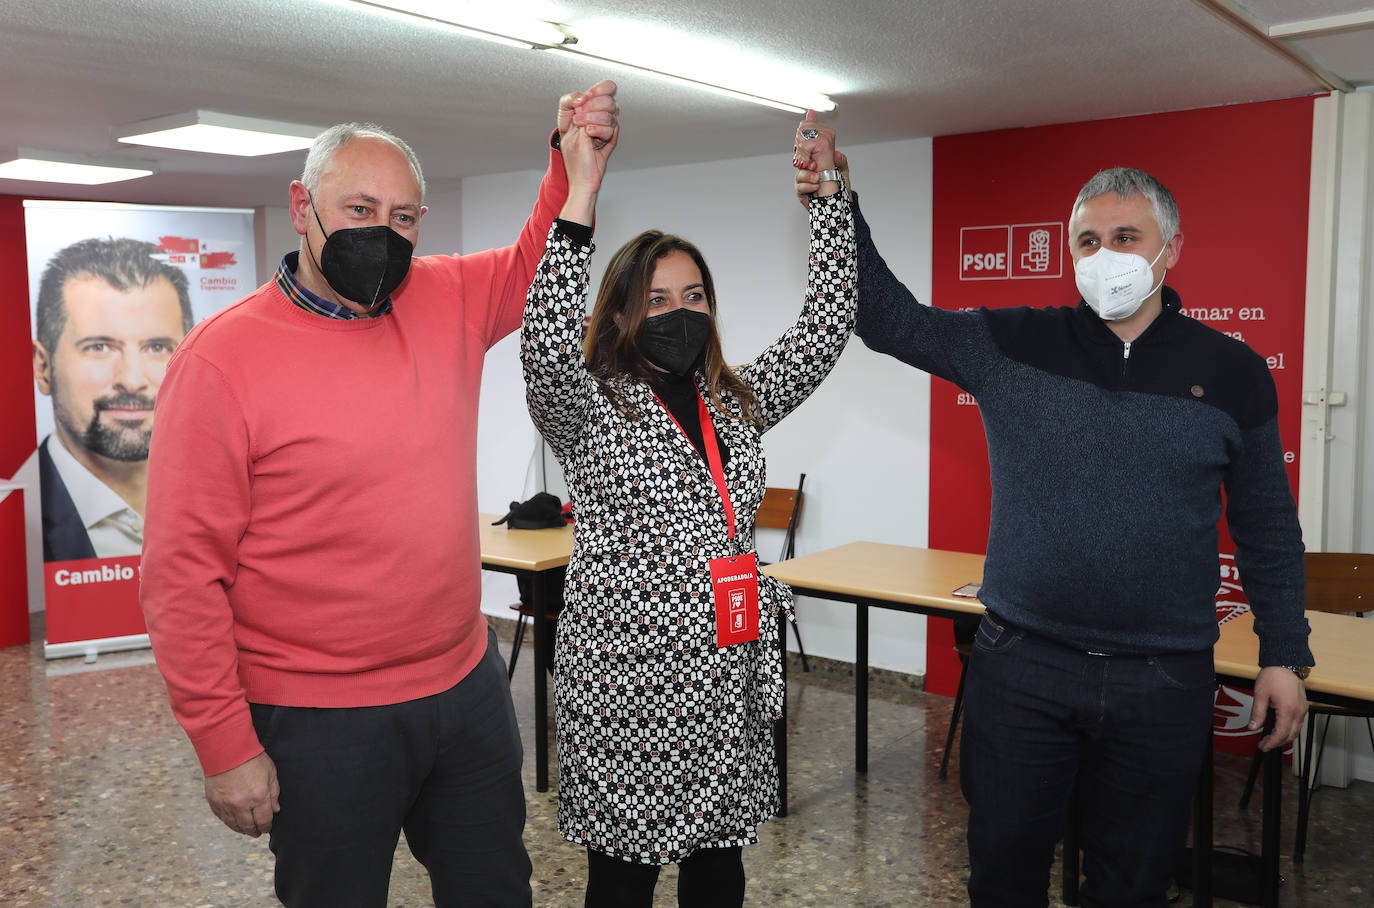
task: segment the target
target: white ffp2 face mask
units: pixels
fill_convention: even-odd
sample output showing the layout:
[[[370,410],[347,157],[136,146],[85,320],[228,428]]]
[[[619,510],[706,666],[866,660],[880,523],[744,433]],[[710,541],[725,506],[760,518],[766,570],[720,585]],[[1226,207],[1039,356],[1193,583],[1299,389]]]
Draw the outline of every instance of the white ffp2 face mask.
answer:
[[[1094,255],[1082,257],[1075,264],[1076,285],[1086,302],[1103,320],[1119,320],[1128,318],[1137,312],[1144,300],[1154,293],[1158,286],[1153,279],[1152,268],[1167,247],[1167,241],[1154,259],[1148,262],[1138,254],[1117,252],[1102,247]]]

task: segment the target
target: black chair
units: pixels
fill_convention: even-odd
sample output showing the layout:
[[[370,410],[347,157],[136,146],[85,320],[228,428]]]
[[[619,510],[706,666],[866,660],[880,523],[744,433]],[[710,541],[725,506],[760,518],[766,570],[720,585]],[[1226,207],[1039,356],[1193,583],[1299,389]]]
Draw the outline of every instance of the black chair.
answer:
[[[779,561],[791,559],[795,556],[795,536],[804,496],[802,489],[807,474],[801,473],[796,488],[767,487],[755,519],[756,527],[785,530],[784,541]],[[803,669],[809,673],[809,664],[800,635],[799,626],[792,622],[792,628],[798,647]],[[771,563],[760,561],[761,566]]]

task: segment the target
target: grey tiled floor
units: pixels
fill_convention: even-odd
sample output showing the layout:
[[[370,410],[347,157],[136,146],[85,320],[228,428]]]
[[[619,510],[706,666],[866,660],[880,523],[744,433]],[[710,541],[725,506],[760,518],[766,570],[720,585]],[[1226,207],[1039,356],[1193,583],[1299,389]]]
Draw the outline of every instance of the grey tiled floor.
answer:
[[[0,904],[16,906],[270,906],[272,861],[265,842],[233,835],[208,813],[194,755],[168,710],[162,684],[147,652],[104,656],[92,667],[74,660],[45,664],[38,645],[0,650],[0,801],[6,821],[0,827]],[[952,701],[909,691],[875,688],[870,704],[870,770],[865,778],[853,772],[853,687],[841,678],[791,673],[791,815],[763,826],[760,845],[746,850],[750,906],[950,906],[963,904],[965,806],[958,792],[956,760],[945,783],[935,777]],[[1306,863],[1297,869],[1290,862],[1294,787],[1286,785],[1282,906],[1374,906],[1374,863],[1361,857],[1374,835],[1374,784],[1358,783],[1349,790],[1320,793]],[[582,906],[584,854],[556,834],[554,792],[534,792],[532,665],[522,657],[513,690],[525,735],[529,813],[527,840],[534,863],[535,904],[552,908]],[[1218,758],[1216,810],[1217,843],[1259,851],[1258,810],[1241,813],[1234,807],[1246,766],[1243,760]],[[425,874],[403,847],[398,849],[391,890],[393,906],[430,905]],[[669,867],[660,882],[657,906],[674,906],[674,871]]]

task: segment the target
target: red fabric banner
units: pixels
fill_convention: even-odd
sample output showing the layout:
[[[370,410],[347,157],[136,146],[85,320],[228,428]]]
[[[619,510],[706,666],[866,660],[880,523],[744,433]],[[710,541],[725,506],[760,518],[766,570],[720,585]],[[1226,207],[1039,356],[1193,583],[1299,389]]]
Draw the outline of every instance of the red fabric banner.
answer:
[[[30,643],[27,572],[24,541],[24,496],[22,490],[0,491],[0,648]]]
[[[140,556],[131,556],[51,562],[44,563],[45,594],[48,602],[61,602],[62,608],[49,608],[46,613],[46,642],[50,645],[97,639],[141,635],[147,633],[139,602]]]

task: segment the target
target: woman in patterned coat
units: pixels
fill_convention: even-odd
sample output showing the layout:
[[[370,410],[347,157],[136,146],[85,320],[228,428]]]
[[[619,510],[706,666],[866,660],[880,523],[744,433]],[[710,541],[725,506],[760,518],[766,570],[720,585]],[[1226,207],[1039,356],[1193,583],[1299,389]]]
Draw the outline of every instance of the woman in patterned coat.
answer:
[[[753,520],[766,484],[761,436],[806,399],[833,367],[851,334],[856,305],[855,246],[848,197],[837,182],[826,182],[810,208],[809,285],[798,321],[753,361],[732,370],[724,364],[715,324],[716,299],[709,271],[694,245],[650,230],[616,252],[603,279],[584,344],[583,325],[595,201],[612,143],[598,150],[575,128],[562,140],[570,191],[527,299],[520,353],[532,418],[562,465],[577,519],[555,647],[560,833],[589,850],[587,906],[650,906],[660,866],[679,862],[679,904],[722,908],[743,903],[742,845],[757,842],[756,827],[776,811],[778,783],[772,733],[783,699],[778,614],[793,615],[788,587],[766,576],[758,577],[758,640],[720,646],[709,561],[753,552]],[[809,118],[798,131],[798,156],[826,170],[834,168],[834,131]],[[723,499],[712,473],[723,476],[729,500]]]

